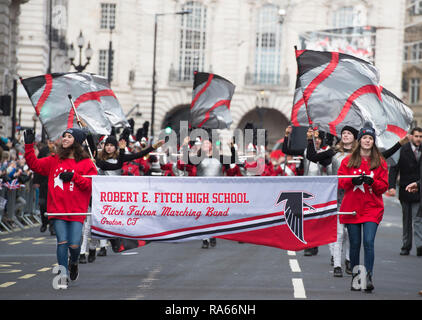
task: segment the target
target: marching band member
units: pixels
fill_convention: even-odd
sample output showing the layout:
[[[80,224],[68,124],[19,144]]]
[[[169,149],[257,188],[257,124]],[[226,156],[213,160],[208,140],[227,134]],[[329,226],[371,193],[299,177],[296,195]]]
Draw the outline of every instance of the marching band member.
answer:
[[[82,143],[86,138],[86,134],[83,130],[75,128],[69,128],[63,133],[61,145],[59,146],[56,154],[39,159],[35,156],[34,149],[34,145],[35,135],[31,129],[24,131],[25,151],[25,158],[29,167],[35,172],[48,177],[47,211],[50,213],[82,213],[87,212],[91,196],[91,179],[82,176],[85,175],[97,175],[97,170],[94,164],[82,147]],[[72,215],[68,216],[49,216],[49,219],[53,219],[57,240],[57,256],[58,264],[62,266],[66,269],[66,273],[72,281],[78,279],[78,261],[80,250],[82,231],[83,224],[86,216],[82,215]],[[67,284],[63,286],[67,288]]]
[[[303,161],[304,163],[304,175],[311,176],[318,176],[327,174],[327,167],[331,164],[331,159],[324,159],[320,161],[316,162],[310,161],[307,154],[309,150],[293,150],[288,147],[288,142],[289,136],[293,130],[291,125],[286,128],[284,141],[283,142],[282,151],[286,154],[295,155],[299,155],[304,157]],[[322,135],[313,132],[312,128],[309,128],[307,134],[307,140],[312,142],[312,137],[315,136],[315,145],[317,152],[325,151],[321,148],[323,142]],[[318,246],[313,248],[309,248],[304,250],[304,256],[310,256],[317,255],[318,251]]]
[[[351,290],[360,290],[361,288],[356,286],[355,278],[359,275],[353,267],[358,266],[363,232],[364,264],[366,271],[366,292],[371,292],[374,288],[372,280],[374,260],[374,244],[377,228],[383,217],[384,207],[382,195],[388,188],[388,173],[387,164],[381,153],[375,144],[376,135],[374,128],[366,126],[359,131],[358,138],[358,146],[354,149],[352,153],[343,160],[338,171],[338,175],[360,175],[353,178],[339,178],[339,188],[344,189],[344,197],[340,209],[343,212],[350,212],[355,211],[357,215],[340,215],[340,223],[346,224],[349,236],[350,246],[350,258],[353,275]]]
[[[350,155],[352,151],[357,145],[357,140],[358,130],[350,126],[345,125],[341,131],[341,138],[335,147],[319,153],[315,151],[312,140],[308,143],[307,154],[308,158],[312,161],[319,161],[325,159],[331,159],[331,167],[333,175],[337,175],[338,170],[342,161],[346,156]],[[348,240],[344,241],[347,231],[344,225],[340,223],[338,217],[337,232],[337,242],[329,244],[330,251],[332,260],[331,261],[334,268],[333,273],[334,277],[343,277],[343,271],[341,267],[341,261],[343,246],[345,250],[345,265],[346,273],[351,274],[352,272],[350,264],[350,260],[349,245]],[[339,187],[337,201],[339,208],[344,195],[344,190]]]

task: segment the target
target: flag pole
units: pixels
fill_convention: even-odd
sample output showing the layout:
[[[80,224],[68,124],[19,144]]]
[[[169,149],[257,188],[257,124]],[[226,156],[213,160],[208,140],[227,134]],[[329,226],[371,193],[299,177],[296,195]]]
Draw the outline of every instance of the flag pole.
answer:
[[[69,93],[68,97],[71,104],[73,110],[76,116],[77,122],[80,128],[83,128],[81,120],[75,107],[72,98],[72,97]],[[92,161],[95,163],[94,160],[94,158],[88,143],[87,139],[85,139],[86,144],[87,142],[88,147],[88,151]]]
[[[46,213],[43,215],[50,216],[79,216],[88,215],[92,215],[91,211],[86,213]]]

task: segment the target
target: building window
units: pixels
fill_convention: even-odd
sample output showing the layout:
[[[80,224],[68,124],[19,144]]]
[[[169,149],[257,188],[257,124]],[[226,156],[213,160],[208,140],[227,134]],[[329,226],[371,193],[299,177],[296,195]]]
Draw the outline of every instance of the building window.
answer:
[[[108,78],[108,68],[109,70],[108,63],[108,56],[109,50],[99,50],[99,55],[98,74],[101,76]],[[111,65],[111,78],[110,76],[111,81],[113,80],[113,76],[114,62],[112,58]],[[114,56],[114,50],[112,50],[112,56]]]
[[[346,7],[342,7],[333,12],[333,28],[337,28],[354,27],[362,25],[362,19],[363,19],[361,10],[352,6],[348,6]]]
[[[411,0],[411,3],[409,7],[408,6],[409,14],[412,15],[421,15],[422,13],[422,1],[420,0]]]
[[[404,45],[404,49],[403,56],[404,61],[407,62],[409,59],[409,55],[408,53],[409,49],[409,45]]]
[[[101,3],[101,13],[100,28],[102,29],[106,29],[115,28],[116,7],[116,4],[112,3]]]
[[[406,43],[404,46],[404,61],[406,62],[417,63],[421,61],[422,61],[422,41],[418,41],[420,42]]]
[[[179,62],[178,79],[183,81],[188,80],[193,80],[193,71],[204,71],[205,60],[206,38],[207,38],[206,31],[207,8],[200,3],[191,1],[185,4],[182,9],[183,11],[190,10],[190,14],[181,16],[180,38],[179,55]]]
[[[419,101],[420,83],[420,79],[418,78],[411,78],[409,88],[410,88],[409,99],[410,104],[417,104]]]
[[[282,33],[282,24],[279,22],[278,7],[274,5],[269,4],[264,6],[257,12],[256,41],[256,47],[254,68],[253,81],[254,84],[263,84],[276,85],[280,84],[281,47]]]

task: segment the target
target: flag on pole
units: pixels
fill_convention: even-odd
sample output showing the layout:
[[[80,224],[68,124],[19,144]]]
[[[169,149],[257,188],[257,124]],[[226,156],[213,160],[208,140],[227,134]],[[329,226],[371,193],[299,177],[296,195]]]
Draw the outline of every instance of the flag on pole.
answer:
[[[387,150],[390,148],[408,133],[413,119],[413,111],[400,99],[388,90],[383,87],[381,92],[384,110],[385,110],[387,126],[381,135],[377,139],[377,146],[382,150]],[[396,152],[387,160],[391,166],[398,163],[400,153]]]
[[[195,72],[193,90],[193,97],[190,109],[190,126],[198,128],[223,129],[229,128],[232,123],[232,119],[230,111],[230,104],[236,86],[222,77],[215,74],[200,72]]]
[[[110,135],[112,126],[129,126],[119,102],[110,87],[106,78],[88,73],[52,73],[20,80],[24,87],[35,109],[35,111],[46,131],[49,138],[53,140],[59,138],[64,131],[68,128],[78,126],[75,113],[68,98],[69,94],[72,98],[76,110],[81,119],[85,122],[92,133],[103,135]]]
[[[342,127],[346,124],[356,128],[361,128],[366,121],[371,121],[378,135],[383,132],[382,128],[386,128],[385,116],[382,105],[381,90],[379,86],[379,74],[377,69],[368,62],[350,55],[334,52],[324,52],[308,50],[296,50],[298,69],[298,86],[302,91],[303,102],[310,125],[337,136],[340,136]],[[295,98],[300,102],[300,94]],[[295,109],[300,111],[300,106]]]
[[[413,111],[392,93],[378,84],[378,74],[376,69],[369,63],[354,57],[338,53],[303,50],[296,51],[299,70],[291,117],[292,125],[296,127],[310,125],[317,126],[320,130],[328,132],[339,137],[344,126],[349,125],[357,129],[361,128],[365,122],[370,122],[376,131],[377,137],[377,146],[382,149],[390,149],[397,141],[405,136],[409,129],[413,120]],[[356,79],[352,75],[357,75]]]

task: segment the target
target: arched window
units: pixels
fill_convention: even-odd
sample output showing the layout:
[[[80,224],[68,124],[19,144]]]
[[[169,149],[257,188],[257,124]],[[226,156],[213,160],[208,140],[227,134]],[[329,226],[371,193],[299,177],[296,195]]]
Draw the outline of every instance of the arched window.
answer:
[[[276,5],[268,4],[261,7],[257,14],[256,37],[256,43],[254,83],[259,84],[263,84],[276,85],[280,84],[281,47],[282,33],[282,25],[279,19],[279,9]]]
[[[179,65],[178,76],[179,80],[193,80],[193,71],[204,71],[206,40],[206,30],[207,8],[199,2],[191,1],[185,4],[182,9],[184,11],[191,11],[191,13],[181,17],[180,37],[179,58]]]

